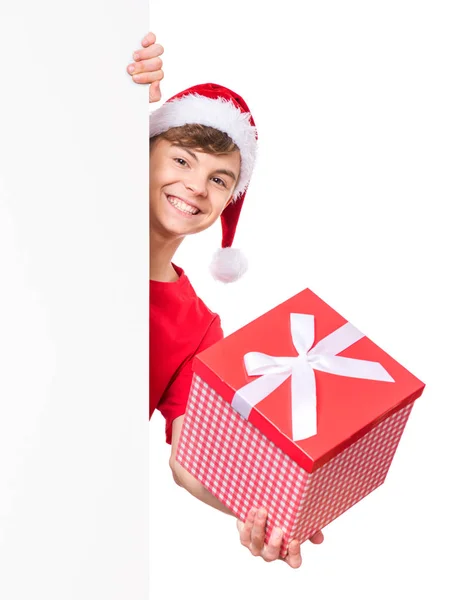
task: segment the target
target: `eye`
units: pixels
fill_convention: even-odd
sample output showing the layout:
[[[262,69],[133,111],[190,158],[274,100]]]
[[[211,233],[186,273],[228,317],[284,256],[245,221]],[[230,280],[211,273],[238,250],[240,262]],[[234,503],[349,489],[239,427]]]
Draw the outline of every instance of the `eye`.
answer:
[[[223,180],[217,177],[214,177],[213,180],[216,184],[217,183],[222,186],[226,188],[227,188],[227,186]]]
[[[174,161],[182,166],[186,166],[188,163],[182,158],[181,158],[177,157],[179,158],[174,158]]]

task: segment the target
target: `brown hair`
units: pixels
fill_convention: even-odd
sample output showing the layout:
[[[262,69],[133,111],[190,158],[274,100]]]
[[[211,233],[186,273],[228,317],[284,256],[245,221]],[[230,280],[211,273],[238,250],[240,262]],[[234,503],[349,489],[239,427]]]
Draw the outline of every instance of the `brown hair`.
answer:
[[[163,133],[150,139],[150,148],[155,139],[162,138],[174,144],[191,148],[195,148],[211,154],[218,154],[229,153],[240,149],[227,134],[212,127],[196,124],[188,124],[180,127],[174,127]]]

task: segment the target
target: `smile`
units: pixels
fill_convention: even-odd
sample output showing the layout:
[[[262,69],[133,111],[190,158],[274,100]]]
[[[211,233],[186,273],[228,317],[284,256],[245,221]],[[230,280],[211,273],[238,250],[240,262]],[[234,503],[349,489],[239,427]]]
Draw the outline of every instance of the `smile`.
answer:
[[[199,214],[200,210],[188,204],[179,198],[172,196],[167,195],[167,198],[170,204],[175,208],[184,214],[189,215],[193,215]]]

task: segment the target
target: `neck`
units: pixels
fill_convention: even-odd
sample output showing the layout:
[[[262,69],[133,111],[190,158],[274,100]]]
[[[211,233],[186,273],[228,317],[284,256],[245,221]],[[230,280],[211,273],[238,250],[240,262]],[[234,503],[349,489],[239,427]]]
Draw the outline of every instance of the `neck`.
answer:
[[[150,247],[149,260],[150,264],[149,279],[155,281],[168,282],[177,280],[178,276],[171,263],[174,255],[184,238],[182,237],[168,240],[150,226],[149,235]]]

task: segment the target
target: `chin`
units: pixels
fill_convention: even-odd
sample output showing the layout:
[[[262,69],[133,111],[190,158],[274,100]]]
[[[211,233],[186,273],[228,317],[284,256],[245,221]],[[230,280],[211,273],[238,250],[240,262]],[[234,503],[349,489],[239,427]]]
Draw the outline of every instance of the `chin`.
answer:
[[[160,222],[162,229],[167,232],[168,235],[172,237],[184,237],[198,232],[200,227],[190,227],[185,223],[181,223],[176,220],[172,219],[165,219]]]

